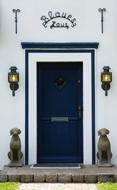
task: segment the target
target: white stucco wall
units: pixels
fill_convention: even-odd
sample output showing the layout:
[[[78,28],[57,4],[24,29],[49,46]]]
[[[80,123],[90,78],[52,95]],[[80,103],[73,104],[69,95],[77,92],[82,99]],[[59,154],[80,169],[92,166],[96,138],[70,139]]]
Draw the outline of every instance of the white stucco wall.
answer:
[[[24,51],[21,47],[20,43],[24,41],[27,42],[99,42],[99,47],[96,53],[96,140],[97,138],[97,130],[100,128],[105,127],[109,129],[110,131],[109,137],[111,142],[113,155],[112,162],[117,165],[116,127],[117,123],[116,109],[117,105],[117,79],[116,81],[117,73],[117,47],[116,43],[117,33],[117,2],[114,0],[109,1],[103,0],[76,0],[72,1],[64,0],[54,1],[56,0],[51,0],[48,2],[45,0],[42,1],[38,0],[26,0],[22,1],[14,0],[1,0],[0,3],[0,74],[0,85],[1,89],[0,98],[0,166],[2,166],[9,163],[7,156],[9,149],[9,144],[10,138],[9,131],[11,128],[16,126],[22,130],[21,136],[22,142],[22,150],[24,154],[25,128],[25,62]],[[46,15],[50,10],[54,12],[59,11],[66,12],[73,15],[77,20],[77,26],[72,29],[67,30],[65,29],[54,29],[44,28],[40,19],[42,15]],[[15,65],[19,69],[20,77],[19,89],[16,93],[16,97],[12,97],[11,92],[8,84],[7,77],[9,66]],[[109,94],[106,98],[104,92],[101,88],[100,77],[100,73],[104,65],[109,65],[112,69],[113,76],[113,80]],[[104,14],[104,34],[101,34],[100,29],[101,24],[100,21],[100,14],[97,9],[101,7],[101,8],[105,7],[107,10]],[[18,15],[18,35],[15,34],[14,15],[12,11],[13,8],[18,8],[22,10]]]

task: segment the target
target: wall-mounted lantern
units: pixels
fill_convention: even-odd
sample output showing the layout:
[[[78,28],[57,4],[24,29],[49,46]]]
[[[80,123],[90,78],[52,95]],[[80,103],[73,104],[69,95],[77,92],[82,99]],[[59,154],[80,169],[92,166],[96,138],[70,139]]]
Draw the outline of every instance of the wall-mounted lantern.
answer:
[[[110,67],[108,66],[104,66],[103,68],[103,72],[101,72],[101,79],[102,85],[101,86],[104,91],[105,91],[105,96],[109,95],[108,94],[108,90],[110,89],[110,84],[112,81],[112,72],[108,71],[110,70]]]
[[[10,68],[10,72],[8,74],[8,81],[10,85],[10,89],[12,90],[12,96],[15,96],[15,92],[19,87],[19,83],[18,85],[19,79],[19,73],[15,70],[17,70],[17,67],[13,66],[11,67]]]

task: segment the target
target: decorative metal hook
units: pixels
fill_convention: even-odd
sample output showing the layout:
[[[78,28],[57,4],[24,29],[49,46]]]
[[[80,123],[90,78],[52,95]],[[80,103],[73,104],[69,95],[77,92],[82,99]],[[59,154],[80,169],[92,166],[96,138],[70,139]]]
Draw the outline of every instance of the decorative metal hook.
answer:
[[[17,17],[17,13],[20,12],[20,9],[15,9],[11,10],[15,13],[15,32],[17,35],[17,24],[18,20]]]
[[[99,8],[98,10],[101,14],[101,33],[103,33],[103,27],[104,17],[103,13],[106,12],[106,8]]]

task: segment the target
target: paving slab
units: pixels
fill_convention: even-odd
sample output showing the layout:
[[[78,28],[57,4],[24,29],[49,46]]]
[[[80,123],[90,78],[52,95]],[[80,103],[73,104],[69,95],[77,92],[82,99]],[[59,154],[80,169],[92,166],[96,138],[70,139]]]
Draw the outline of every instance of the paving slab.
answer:
[[[84,183],[86,184],[82,183],[78,184],[74,183],[70,184],[72,183],[62,183],[64,184],[58,183],[53,183],[55,184],[49,183],[27,183],[29,184],[24,183],[22,185],[21,183],[19,190],[97,190],[96,185],[94,184],[88,184]]]

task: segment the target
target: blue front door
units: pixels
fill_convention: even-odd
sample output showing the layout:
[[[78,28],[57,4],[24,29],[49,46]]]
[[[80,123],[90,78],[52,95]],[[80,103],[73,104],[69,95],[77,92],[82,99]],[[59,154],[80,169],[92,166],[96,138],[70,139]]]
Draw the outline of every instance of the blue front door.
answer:
[[[82,70],[82,62],[45,62],[41,63],[37,63],[37,163],[83,163],[83,110],[82,112],[83,106],[83,83],[82,79],[83,75]]]

